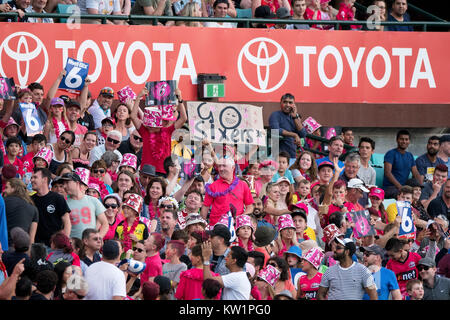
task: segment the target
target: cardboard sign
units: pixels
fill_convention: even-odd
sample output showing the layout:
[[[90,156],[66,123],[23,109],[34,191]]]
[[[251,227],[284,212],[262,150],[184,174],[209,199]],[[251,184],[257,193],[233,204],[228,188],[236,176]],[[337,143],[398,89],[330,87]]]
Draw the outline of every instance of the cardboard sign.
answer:
[[[177,82],[173,80],[169,80],[167,81],[151,81],[146,83],[145,85],[149,93],[148,94],[145,102],[146,106],[163,105],[173,105],[177,103],[177,99],[175,94],[175,90],[177,87]]]
[[[370,216],[368,211],[367,210],[363,210],[361,211],[351,211],[350,213],[353,223],[354,221],[355,226],[353,229],[356,238],[360,238],[364,236],[376,235],[376,232],[374,228],[370,223]]]
[[[0,77],[0,98],[7,100],[12,100],[16,99],[15,85],[14,82],[13,78],[6,78]]]
[[[61,81],[60,86],[59,84],[59,89],[66,90],[70,92],[79,93],[83,89],[86,77],[87,77],[89,69],[89,64],[84,62],[75,60],[71,58],[67,58],[66,67],[65,65],[66,74]]]
[[[26,129],[27,135],[30,137],[43,132],[43,125],[40,119],[36,108],[34,104],[32,103],[19,103],[19,107],[22,113]]]
[[[415,227],[412,216],[411,204],[407,201],[397,201],[396,204],[398,212],[398,215],[402,216],[401,217],[401,223],[399,232],[398,237],[400,239],[414,239],[415,235]]]
[[[266,134],[263,122],[262,108],[253,105],[206,102],[188,102],[187,105],[191,141],[200,141],[207,139],[213,143],[225,144],[245,144],[266,146]]]

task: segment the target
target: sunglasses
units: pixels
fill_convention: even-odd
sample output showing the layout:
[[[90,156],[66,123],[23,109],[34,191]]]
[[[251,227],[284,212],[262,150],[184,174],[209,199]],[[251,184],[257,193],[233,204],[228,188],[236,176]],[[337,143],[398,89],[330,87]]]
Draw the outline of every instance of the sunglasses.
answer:
[[[163,204],[159,207],[162,208],[168,209],[172,209],[175,207],[172,205],[165,205]]]
[[[133,134],[133,138],[138,141],[141,142],[143,142],[143,139],[141,137],[134,135]]]
[[[68,139],[62,136],[60,136],[60,140],[65,143],[67,144],[71,144],[72,143],[71,139]]]
[[[107,141],[115,144],[119,144],[121,142],[118,140],[113,139],[109,137],[108,136]]]
[[[136,252],[142,253],[144,250],[145,249],[134,247],[133,246],[133,251],[138,251]]]
[[[423,270],[427,271],[428,270],[431,268],[428,266],[419,265],[417,268],[419,272]]]
[[[368,251],[364,252],[364,256],[369,257],[371,255],[375,255],[375,253],[373,252],[366,252]]]
[[[105,204],[104,206],[106,209],[111,208],[115,209],[119,207],[118,206],[117,204]]]
[[[106,172],[105,169],[92,169],[93,173],[101,173],[102,174]]]

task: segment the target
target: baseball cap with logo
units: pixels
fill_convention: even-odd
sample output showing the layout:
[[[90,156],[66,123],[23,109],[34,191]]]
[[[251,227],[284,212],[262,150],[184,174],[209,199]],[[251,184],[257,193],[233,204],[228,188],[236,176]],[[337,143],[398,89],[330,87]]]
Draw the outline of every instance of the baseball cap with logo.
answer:
[[[384,256],[384,250],[379,246],[375,244],[373,245],[364,247],[360,247],[360,251],[363,252],[370,252],[378,255],[382,257]]]
[[[375,187],[370,189],[369,197],[375,197],[381,200],[384,200],[384,194],[385,194],[384,190],[380,188]]]
[[[342,239],[338,237],[337,237],[333,240],[340,244],[344,246],[345,248],[350,250],[350,255],[352,255],[354,254],[356,250],[356,246],[352,239],[348,238],[344,238]]]
[[[51,101],[50,105],[52,106],[56,105],[60,105],[64,106],[65,104],[64,100],[63,99],[58,97],[55,97],[51,99]]]
[[[109,96],[110,97],[114,97],[114,90],[112,88],[108,87],[105,87],[101,89],[100,94],[101,95]]]
[[[364,192],[370,192],[365,186],[363,181],[362,180],[357,178],[352,178],[354,179],[350,179],[347,185],[347,188],[355,188],[359,189]]]
[[[332,168],[334,171],[334,164],[332,162],[328,161],[325,161],[321,162],[318,166],[318,170],[319,170],[323,167],[327,166]]]

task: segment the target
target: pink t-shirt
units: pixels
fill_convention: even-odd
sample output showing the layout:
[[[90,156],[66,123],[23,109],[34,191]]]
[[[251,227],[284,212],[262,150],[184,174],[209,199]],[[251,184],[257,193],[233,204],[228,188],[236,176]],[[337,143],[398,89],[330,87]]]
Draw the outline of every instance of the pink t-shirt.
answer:
[[[141,276],[141,287],[144,282],[146,282],[151,277],[155,277],[163,274],[162,271],[162,261],[159,254],[155,254],[154,256],[148,257],[145,258],[146,267]]]
[[[82,125],[77,123],[77,126],[75,132],[74,130],[75,136],[75,141],[73,145],[77,147],[80,146],[85,134],[88,130],[85,126]]]
[[[110,225],[109,226],[108,232],[105,235],[103,239],[104,241],[114,239],[115,235],[115,232],[116,228],[120,222],[124,220],[124,219],[121,214],[120,216],[119,213],[116,217],[114,224]]]
[[[391,259],[387,262],[386,268],[391,270],[395,273],[403,299],[405,298],[407,294],[406,285],[409,280],[418,279],[418,271],[417,267],[418,263],[422,256],[414,252],[409,252],[406,261],[402,263],[395,260]]]
[[[22,157],[23,169],[24,173],[31,172],[33,172],[34,166],[33,160],[32,160],[36,153],[30,152],[24,156]]]
[[[213,226],[217,223],[221,216],[227,213],[230,209],[230,204],[234,205],[236,209],[236,216],[241,215],[244,211],[244,205],[248,206],[254,203],[252,195],[247,183],[241,180],[239,180],[235,188],[225,196],[219,196],[214,198],[206,192],[205,196],[204,205],[207,207],[211,206],[210,221],[210,225]],[[231,184],[228,183],[221,178],[220,178],[208,186],[212,192],[222,192],[226,190]]]
[[[160,128],[159,132],[150,133],[148,129],[142,124],[138,131],[144,142],[142,152],[142,158],[141,167],[145,164],[149,164],[154,166],[156,171],[160,173],[165,173],[163,162],[166,157],[170,156],[171,150],[171,137],[174,130],[175,130],[174,125],[168,126],[170,127]]]
[[[298,285],[298,286],[301,290],[301,298],[305,298],[309,300],[317,300],[316,296],[320,285],[323,274],[319,272],[311,279],[308,279],[307,275],[303,275],[299,278]]]
[[[15,159],[14,163],[11,163],[8,157],[8,156],[5,155],[4,158],[4,166],[8,164],[11,164],[16,167],[17,171],[18,174],[22,177],[24,173],[23,168],[23,163],[17,156]]]

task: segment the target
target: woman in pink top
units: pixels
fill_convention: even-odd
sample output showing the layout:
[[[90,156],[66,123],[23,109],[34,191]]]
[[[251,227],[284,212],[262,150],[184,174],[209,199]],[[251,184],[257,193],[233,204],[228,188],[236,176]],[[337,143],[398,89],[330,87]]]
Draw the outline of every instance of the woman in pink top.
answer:
[[[102,240],[107,240],[114,239],[116,227],[124,218],[122,214],[120,209],[121,203],[120,197],[116,194],[108,194],[103,200],[103,204],[106,209],[105,214],[107,218],[109,225],[109,229]]]

